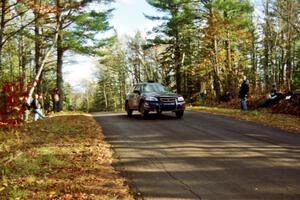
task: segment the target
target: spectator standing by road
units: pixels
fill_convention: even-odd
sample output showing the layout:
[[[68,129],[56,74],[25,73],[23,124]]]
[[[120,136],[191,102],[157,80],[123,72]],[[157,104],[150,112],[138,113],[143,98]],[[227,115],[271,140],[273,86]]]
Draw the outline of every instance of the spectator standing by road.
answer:
[[[43,119],[45,117],[42,112],[41,109],[41,103],[39,101],[39,96],[40,95],[36,94],[35,93],[33,101],[31,103],[31,107],[33,111],[34,117],[33,115],[33,120],[36,121],[39,119]]]
[[[55,88],[53,91],[52,95],[53,101],[53,110],[54,114],[56,112],[60,112],[60,105],[59,107],[60,103],[59,105],[60,97],[58,88]]]
[[[201,103],[201,104],[205,105],[204,104],[206,97],[206,91],[202,91],[201,93],[200,91],[199,98],[199,99]]]
[[[43,93],[39,93],[38,99],[41,106],[40,105],[40,110],[43,115],[44,115],[44,100]]]
[[[24,121],[28,121],[28,118],[30,110],[31,106],[30,108],[30,103],[28,99],[28,97],[24,97],[22,105],[23,113],[23,119]]]
[[[244,111],[248,110],[247,109],[247,97],[249,90],[249,81],[245,75],[243,78],[243,81],[241,85],[239,93],[239,97],[241,100],[241,109]]]

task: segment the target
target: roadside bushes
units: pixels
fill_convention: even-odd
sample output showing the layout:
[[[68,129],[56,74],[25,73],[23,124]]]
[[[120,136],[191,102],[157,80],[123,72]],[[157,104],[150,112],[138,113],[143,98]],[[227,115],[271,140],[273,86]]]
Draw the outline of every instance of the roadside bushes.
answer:
[[[22,97],[26,96],[27,92],[23,91],[22,85],[21,82],[17,81],[18,82],[8,82],[4,83],[0,93],[0,125],[16,125],[22,122]]]

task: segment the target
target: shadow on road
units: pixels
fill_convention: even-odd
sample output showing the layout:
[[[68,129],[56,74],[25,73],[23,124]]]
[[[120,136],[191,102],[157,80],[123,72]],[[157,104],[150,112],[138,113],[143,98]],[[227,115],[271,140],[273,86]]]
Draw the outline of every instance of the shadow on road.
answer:
[[[96,117],[112,117],[110,116],[118,117],[123,120],[127,120],[125,119],[132,120],[179,120],[181,119],[177,119],[174,113],[168,112],[166,113],[160,114],[160,115],[156,113],[150,113],[146,118],[142,118],[142,117],[139,113],[135,113],[131,116],[130,117],[125,113],[94,113],[93,115]]]
[[[165,115],[161,116],[151,115],[148,120],[144,120],[138,115],[129,118],[123,113],[108,114],[100,113],[96,115],[96,119],[102,126],[108,142],[113,145],[116,159],[114,163],[115,167],[124,173],[136,194],[141,192],[142,198],[149,199],[241,199],[270,199],[274,200],[285,199],[300,199],[300,146],[294,145],[300,142],[300,138],[295,136],[287,135],[285,140],[278,140],[276,131],[251,124],[245,124],[241,122],[231,123],[230,119],[218,119],[196,113],[188,113],[184,119],[178,120],[173,116]]]

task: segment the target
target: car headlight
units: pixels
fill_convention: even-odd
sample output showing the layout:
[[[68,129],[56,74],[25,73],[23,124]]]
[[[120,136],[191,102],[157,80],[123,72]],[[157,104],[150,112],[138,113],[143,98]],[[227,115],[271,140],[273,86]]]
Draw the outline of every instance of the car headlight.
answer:
[[[178,97],[177,100],[179,102],[184,102],[184,98],[182,97]]]
[[[155,97],[146,97],[145,100],[148,101],[157,101],[159,100]]]

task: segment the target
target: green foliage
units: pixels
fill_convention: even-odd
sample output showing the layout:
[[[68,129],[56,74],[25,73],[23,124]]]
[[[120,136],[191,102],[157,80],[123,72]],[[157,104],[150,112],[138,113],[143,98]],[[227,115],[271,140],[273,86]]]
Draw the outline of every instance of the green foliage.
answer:
[[[99,34],[112,29],[109,25],[108,19],[110,18],[112,10],[114,9],[110,9],[102,12],[100,11],[91,10],[87,9],[82,9],[84,10],[78,12],[70,17],[70,22],[74,22],[68,26],[64,30],[64,41],[62,45],[66,50],[70,50],[78,53],[85,54],[97,54],[100,48],[106,45],[112,38],[99,39]]]
[[[162,67],[166,69],[163,70],[175,74],[176,85],[177,91],[187,97],[191,92],[188,86],[193,80],[193,77],[190,70],[192,64],[196,59],[198,53],[197,50],[199,48],[197,28],[201,14],[198,12],[199,6],[199,2],[189,1],[179,1],[175,0],[165,1],[155,1],[149,0],[148,3],[156,8],[165,15],[162,17],[148,17],[149,19],[162,21],[161,26],[156,27],[155,32],[163,35],[158,40],[158,37],[152,41],[154,45],[160,45],[165,44],[167,46],[161,54],[162,58],[160,61]],[[166,77],[165,82],[171,86],[170,77]]]
[[[101,34],[111,29],[109,21],[114,9],[110,7],[111,0],[58,1],[48,0],[37,6],[28,1],[18,1],[14,5],[12,1],[6,1],[7,6],[11,6],[9,12],[3,14],[5,20],[4,27],[0,27],[2,32],[0,50],[0,87],[7,81],[15,81],[19,76],[24,88],[30,87],[29,83],[33,78],[47,51],[51,46],[62,52],[70,51],[99,57],[101,68],[98,83],[97,93],[91,92],[79,98],[80,94],[69,95],[74,92],[68,87],[62,88],[65,108],[69,108],[73,104],[79,105],[84,111],[94,109],[94,97],[99,108],[108,110],[121,109],[128,89],[132,83],[150,80],[161,82],[183,94],[188,102],[196,102],[199,92],[206,92],[211,98],[219,98],[225,93],[229,91],[232,97],[237,97],[239,86],[239,79],[244,75],[248,75],[253,93],[261,93],[268,92],[270,85],[276,84],[281,91],[298,89],[300,85],[299,15],[300,5],[298,1],[292,0],[277,0],[264,2],[264,18],[254,17],[254,3],[249,0],[203,0],[199,1],[187,0],[148,0],[146,1],[158,11],[158,16],[144,16],[150,20],[156,20],[162,23],[153,29],[154,39],[145,40],[139,32],[127,41],[124,48],[118,43],[116,35],[109,38],[103,38]],[[52,62],[57,58],[54,53],[48,60],[37,90],[43,92],[46,99],[46,105],[51,109],[51,91],[57,85],[63,87],[63,81],[56,77],[62,77],[60,73],[61,61]],[[59,29],[60,42],[53,44],[57,28]],[[57,4],[62,8],[61,12],[55,12]],[[75,95],[77,100],[71,103]],[[40,52],[39,58],[34,57]],[[110,91],[104,94],[104,90]]]
[[[45,56],[49,50],[56,49],[62,56],[65,51],[70,51],[82,54],[98,55],[100,48],[109,44],[115,38],[109,38],[101,39],[101,34],[110,29],[109,23],[109,19],[113,10],[110,7],[111,0],[79,0],[81,1],[73,0],[69,1],[59,0],[55,1],[51,0],[45,0],[36,5],[31,1],[16,1],[15,5],[12,1],[4,1],[6,6],[10,8],[8,12],[3,14],[5,24],[1,27],[0,36],[0,88],[6,81],[15,82],[18,76],[24,87],[24,91],[28,89],[38,70],[44,61],[46,64],[38,81],[37,92],[42,92],[46,98],[45,101],[45,106],[47,110],[52,110],[52,100],[51,95],[53,88],[58,87],[65,103],[64,108],[70,108],[70,93],[72,93],[70,87],[63,88],[62,59],[65,58],[51,51],[47,60]],[[56,28],[60,37],[56,41]]]
[[[299,33],[299,38],[296,44],[295,51],[295,56],[296,54],[295,60],[299,61],[298,62],[294,70],[293,75],[292,90],[300,90],[300,35]]]
[[[105,48],[101,51],[102,57],[99,61],[100,62],[98,80],[94,96],[94,101],[93,110],[104,111],[114,111],[118,110],[123,109],[127,92],[127,88],[128,78],[129,74],[125,57],[125,51],[121,47],[121,46],[118,42],[114,42],[116,43],[110,45],[110,47]]]
[[[72,93],[73,93],[71,85],[67,83],[65,83],[64,86],[64,93],[65,93],[63,101],[64,103],[63,102],[64,108],[64,110],[71,111],[74,109],[73,103],[72,100]]]

